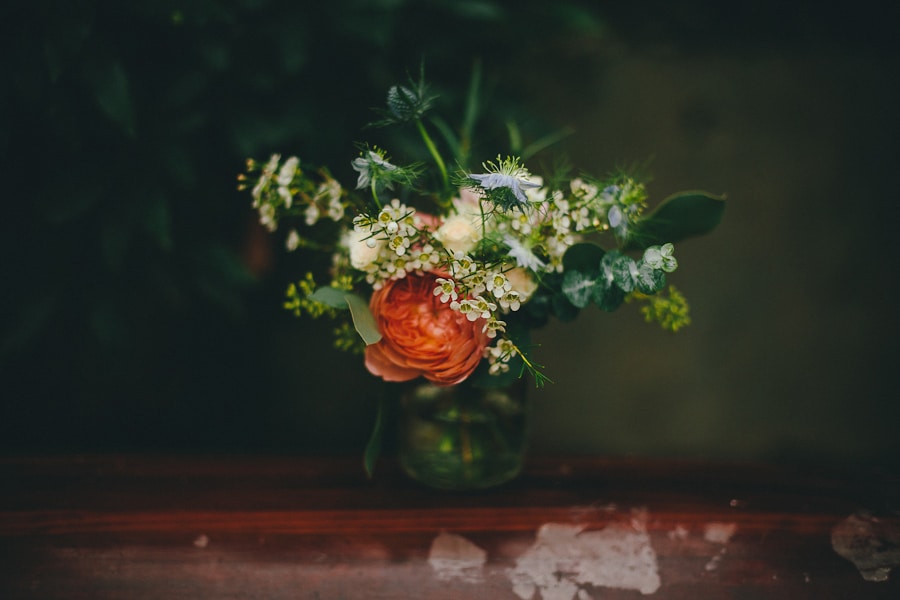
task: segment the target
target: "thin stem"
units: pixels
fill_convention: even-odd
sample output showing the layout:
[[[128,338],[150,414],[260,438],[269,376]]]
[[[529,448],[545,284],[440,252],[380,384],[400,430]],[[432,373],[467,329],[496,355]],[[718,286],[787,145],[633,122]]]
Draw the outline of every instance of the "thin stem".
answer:
[[[372,177],[370,186],[372,195],[375,202],[379,210],[379,211],[383,208],[381,203],[378,197],[376,185],[376,181],[375,177]]]
[[[436,147],[432,139],[427,132],[420,118],[416,120],[416,125],[421,136],[428,149],[435,161],[441,173],[444,186],[445,189],[449,187],[449,179],[447,170],[445,164]]]

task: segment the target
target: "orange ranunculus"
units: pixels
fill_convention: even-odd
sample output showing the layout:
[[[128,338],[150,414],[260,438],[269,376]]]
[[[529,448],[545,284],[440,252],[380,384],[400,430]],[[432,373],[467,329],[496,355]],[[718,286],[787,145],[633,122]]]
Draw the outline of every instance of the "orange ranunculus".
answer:
[[[421,375],[437,385],[452,385],[465,380],[475,369],[482,358],[483,351],[489,340],[483,329],[483,319],[471,321],[434,295],[437,276],[431,273],[420,274],[410,273],[406,277],[385,283],[384,287],[374,292],[369,305],[383,337],[381,341],[366,348],[365,363],[368,370],[386,381],[408,381]]]

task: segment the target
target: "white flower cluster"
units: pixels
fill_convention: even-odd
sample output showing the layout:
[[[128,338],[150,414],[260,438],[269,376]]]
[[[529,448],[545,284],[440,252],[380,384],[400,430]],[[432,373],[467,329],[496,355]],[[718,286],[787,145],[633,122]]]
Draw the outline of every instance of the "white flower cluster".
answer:
[[[351,267],[366,272],[366,281],[375,289],[381,288],[385,281],[405,277],[407,273],[433,270],[444,260],[440,253],[428,240],[423,221],[412,208],[394,199],[375,216],[359,215],[353,219],[354,228],[345,235],[344,244],[348,251]]]
[[[273,154],[261,170],[259,177],[251,191],[253,201],[252,205],[259,213],[260,223],[273,233],[277,228],[279,215],[292,214],[297,199],[302,198],[301,205],[295,210],[302,210],[307,225],[314,225],[320,218],[323,211],[335,222],[341,221],[345,215],[344,191],[338,182],[329,176],[325,177],[313,194],[311,189],[306,193],[299,193],[300,160],[295,156],[290,157],[279,167],[281,154]],[[290,230],[286,243],[288,250],[294,250],[300,245],[300,237],[296,230]]]
[[[563,272],[563,256],[584,234],[612,229],[618,237],[626,235],[629,222],[642,209],[643,187],[627,178],[601,188],[580,178],[570,181],[568,190],[547,188],[541,178],[531,174],[512,159],[488,164],[493,170],[484,175],[468,175],[474,187],[463,187],[445,215],[418,214],[414,208],[395,198],[375,212],[359,214],[345,231],[334,259],[338,275],[350,276],[347,267],[362,273],[373,290],[411,273],[438,273],[433,295],[472,322],[482,319],[484,335],[497,341],[484,352],[492,373],[506,372],[518,349],[506,336],[506,315],[519,310],[535,291],[542,273]],[[276,153],[259,169],[260,176],[252,190],[253,205],[259,212],[261,223],[274,232],[280,215],[300,217],[306,226],[313,226],[324,217],[347,224],[345,193],[339,183],[322,171],[315,181],[304,175],[295,156],[283,162]],[[390,189],[400,170],[378,152],[366,151],[351,164],[359,173],[358,188],[370,187],[378,205],[377,190]],[[286,245],[290,251],[305,243],[296,229],[289,232]]]

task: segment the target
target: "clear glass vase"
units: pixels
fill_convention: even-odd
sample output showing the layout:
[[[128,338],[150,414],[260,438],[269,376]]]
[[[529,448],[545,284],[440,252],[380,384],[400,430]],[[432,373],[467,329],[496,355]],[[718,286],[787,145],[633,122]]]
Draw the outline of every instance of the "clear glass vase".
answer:
[[[525,453],[527,432],[526,383],[522,378],[509,387],[489,389],[478,388],[466,383],[444,387],[418,382],[408,387],[401,396],[398,426],[398,453],[402,467],[410,477],[433,488],[447,490],[467,490],[488,488],[499,485],[516,477],[522,469]]]

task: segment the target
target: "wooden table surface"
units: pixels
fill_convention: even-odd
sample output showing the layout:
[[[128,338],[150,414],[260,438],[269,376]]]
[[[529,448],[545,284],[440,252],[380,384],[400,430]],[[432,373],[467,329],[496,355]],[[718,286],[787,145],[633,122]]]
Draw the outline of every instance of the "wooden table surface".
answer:
[[[703,464],[645,460],[533,459],[521,478],[499,489],[480,493],[438,493],[420,487],[397,472],[390,461],[380,464],[374,481],[365,480],[358,458],[143,456],[0,457],[0,599],[300,599],[461,598],[571,600],[648,597],[661,599],[748,598],[900,598],[900,480],[895,473],[868,469],[834,470]]]

